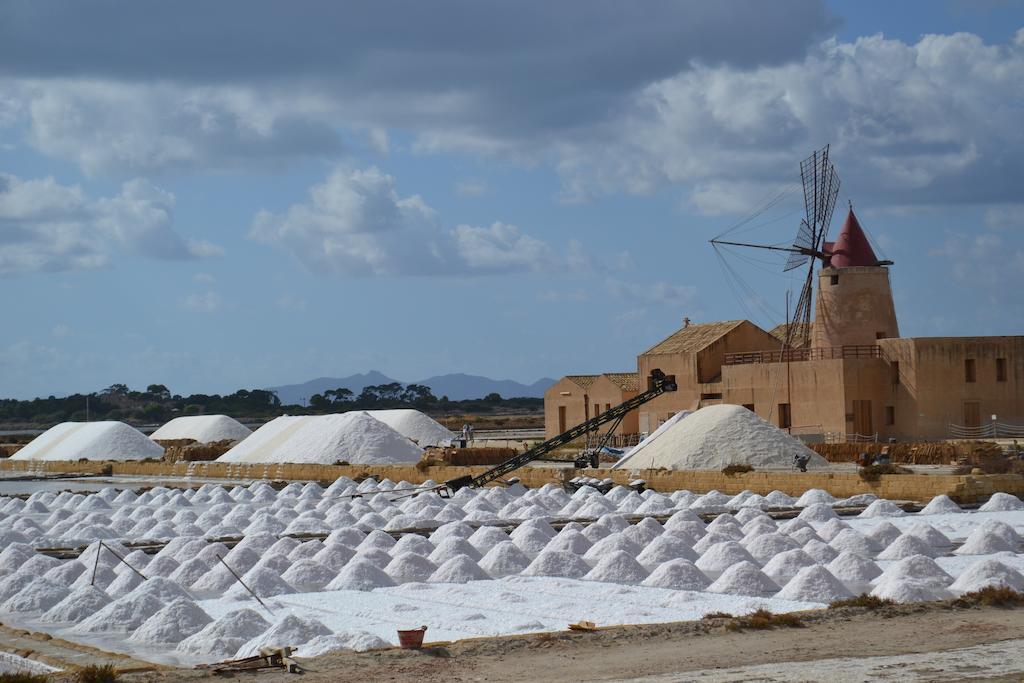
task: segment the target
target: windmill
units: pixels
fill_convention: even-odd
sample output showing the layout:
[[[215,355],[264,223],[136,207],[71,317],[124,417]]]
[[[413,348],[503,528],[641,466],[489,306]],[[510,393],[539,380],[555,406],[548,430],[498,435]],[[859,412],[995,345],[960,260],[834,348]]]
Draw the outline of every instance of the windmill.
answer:
[[[838,174],[829,159],[829,145],[812,153],[800,163],[800,175],[803,188],[805,217],[801,220],[796,236],[790,246],[781,246],[727,241],[716,238],[710,241],[713,246],[725,245],[788,252],[789,256],[783,268],[783,272],[790,272],[807,265],[806,276],[791,319],[787,320],[784,349],[807,346],[810,338],[814,271],[814,259],[818,258],[827,264],[826,238],[833,214],[840,184]]]

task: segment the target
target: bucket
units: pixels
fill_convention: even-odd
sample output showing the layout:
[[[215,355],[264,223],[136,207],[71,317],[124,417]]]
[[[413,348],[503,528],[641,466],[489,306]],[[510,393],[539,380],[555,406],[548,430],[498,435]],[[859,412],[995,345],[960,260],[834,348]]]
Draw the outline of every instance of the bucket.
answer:
[[[398,630],[399,642],[401,648],[406,649],[419,649],[422,645],[427,626],[425,625],[417,629],[405,630]]]

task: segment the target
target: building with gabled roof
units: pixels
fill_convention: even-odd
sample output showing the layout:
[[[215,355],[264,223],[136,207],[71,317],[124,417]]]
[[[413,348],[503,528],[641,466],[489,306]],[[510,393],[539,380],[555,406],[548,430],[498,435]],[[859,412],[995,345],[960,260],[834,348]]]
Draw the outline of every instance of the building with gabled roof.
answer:
[[[778,325],[769,332],[744,319],[694,324],[687,317],[682,327],[638,355],[635,389],[631,395],[615,372],[589,376],[585,386],[576,376],[564,378],[545,394],[546,431],[550,437],[637,393],[654,368],[675,377],[678,389],[655,398],[637,409],[635,422],[623,423],[620,432],[627,433],[634,423],[638,433],[650,433],[677,412],[720,403],[741,404],[776,425],[800,433],[876,439],[929,440],[960,436],[984,436],[1002,424],[1004,433],[1024,435],[1024,336],[919,338],[900,338],[889,276],[890,261],[879,260],[851,207],[836,241],[823,244],[822,267],[818,270],[814,320],[809,331],[800,328],[794,338],[809,340],[784,349],[787,325]]]

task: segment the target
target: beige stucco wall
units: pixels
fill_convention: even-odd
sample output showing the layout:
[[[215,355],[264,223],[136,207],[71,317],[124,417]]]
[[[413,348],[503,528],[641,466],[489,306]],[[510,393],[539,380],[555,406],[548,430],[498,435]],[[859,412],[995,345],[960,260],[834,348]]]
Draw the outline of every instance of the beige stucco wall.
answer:
[[[875,345],[879,332],[886,338],[900,337],[893,302],[888,269],[881,266],[871,267],[825,268],[819,270],[816,306],[812,336],[812,348],[829,348],[850,345]],[[832,284],[832,277],[838,277],[837,284]]]
[[[633,396],[638,392],[624,392],[615,384],[605,377],[598,377],[586,390],[567,378],[563,378],[550,387],[544,394],[545,430],[546,439],[561,434],[559,422],[559,407],[566,407],[566,430],[595,416],[595,403],[603,413],[609,406],[613,407]],[[638,417],[636,411],[631,411],[615,431],[615,434],[636,434]]]
[[[841,360],[817,360],[787,363],[768,363],[725,366],[723,374],[724,387],[724,402],[742,405],[754,404],[756,413],[773,424],[780,425],[778,404],[790,402],[793,428],[808,428],[820,425],[823,432],[843,431],[844,410],[843,368]]]

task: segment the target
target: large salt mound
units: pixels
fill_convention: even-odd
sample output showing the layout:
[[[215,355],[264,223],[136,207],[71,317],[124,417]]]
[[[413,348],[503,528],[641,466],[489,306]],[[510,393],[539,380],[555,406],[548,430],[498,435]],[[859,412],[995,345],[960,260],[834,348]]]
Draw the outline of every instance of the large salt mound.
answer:
[[[785,585],[802,570],[807,567],[816,565],[816,561],[800,549],[782,552],[770,559],[762,568],[763,572],[779,585]]]
[[[442,425],[420,411],[412,409],[392,409],[390,410],[372,410],[366,412],[372,417],[382,422],[423,448],[430,446],[441,446],[450,444],[455,435]]]
[[[518,574],[530,564],[530,559],[514,542],[504,541],[491,548],[477,564],[493,578],[499,578],[510,575]]]
[[[918,537],[904,533],[896,539],[880,553],[878,554],[877,559],[882,560],[901,560],[916,555],[924,555],[930,557],[934,557],[939,554],[934,548]]]
[[[843,552],[826,565],[827,569],[838,579],[858,591],[862,590],[868,586],[870,582],[881,574],[881,569],[871,560],[849,552]]]
[[[70,591],[62,585],[52,580],[40,576],[27,585],[5,602],[0,609],[6,612],[22,612],[45,611],[55,606],[69,595]]]
[[[453,556],[441,564],[427,580],[431,583],[465,583],[476,580],[486,580],[491,578],[473,559],[465,555]]]
[[[987,555],[1007,551],[1013,551],[1013,547],[1008,543],[1004,537],[989,529],[979,526],[970,533],[961,546],[953,552],[958,555]]]
[[[722,404],[704,407],[680,420],[642,448],[637,447],[612,467],[620,469],[662,468],[685,470],[719,470],[730,464],[747,464],[759,469],[790,469],[793,465],[794,455],[807,455],[809,468],[827,466],[826,460],[802,444],[799,440],[767,422],[742,406]]]
[[[940,600],[949,598],[951,594],[945,588],[933,583],[926,583],[909,579],[895,579],[879,582],[871,592],[872,596],[895,601],[901,603],[922,602]]]
[[[418,462],[424,450],[382,422],[359,410],[341,414],[317,416],[281,416],[262,426],[249,437],[218,458],[219,462],[286,462],[328,464],[344,461],[354,464],[405,463]]]
[[[904,516],[907,513],[889,500],[879,499],[873,502],[857,516],[861,518],[888,517]]]
[[[209,443],[226,440],[233,441],[241,441],[251,434],[251,430],[233,418],[223,415],[198,415],[174,418],[151,434],[150,438],[154,440],[167,440],[190,439],[200,443]]]
[[[946,572],[930,557],[922,555],[914,555],[895,562],[885,569],[878,579],[877,584],[887,583],[896,580],[910,580],[944,587],[952,583],[952,577]]]
[[[960,593],[976,591],[989,586],[1004,587],[1020,592],[1024,592],[1024,576],[1019,572],[993,559],[983,559],[973,564],[960,575],[950,586],[950,590]]]
[[[147,645],[162,645],[171,644],[176,645],[186,638],[196,633],[212,621],[211,617],[193,601],[185,599],[177,599],[157,612],[136,629],[128,639],[130,642]]]
[[[841,599],[853,597],[852,593],[834,576],[825,568],[819,565],[813,565],[802,569],[776,594],[775,598],[798,601],[828,603]]]
[[[164,449],[137,430],[124,423],[115,421],[101,421],[88,423],[66,422],[52,427],[11,456],[10,460],[76,461],[81,459],[94,460],[115,460],[120,461],[162,457]]]
[[[425,582],[437,569],[437,565],[422,555],[412,552],[400,552],[382,570],[398,584],[410,582]]]
[[[704,552],[695,564],[701,571],[710,576],[716,576],[733,566],[743,562],[752,563],[756,560],[741,546],[733,541],[726,541],[713,545]]]

